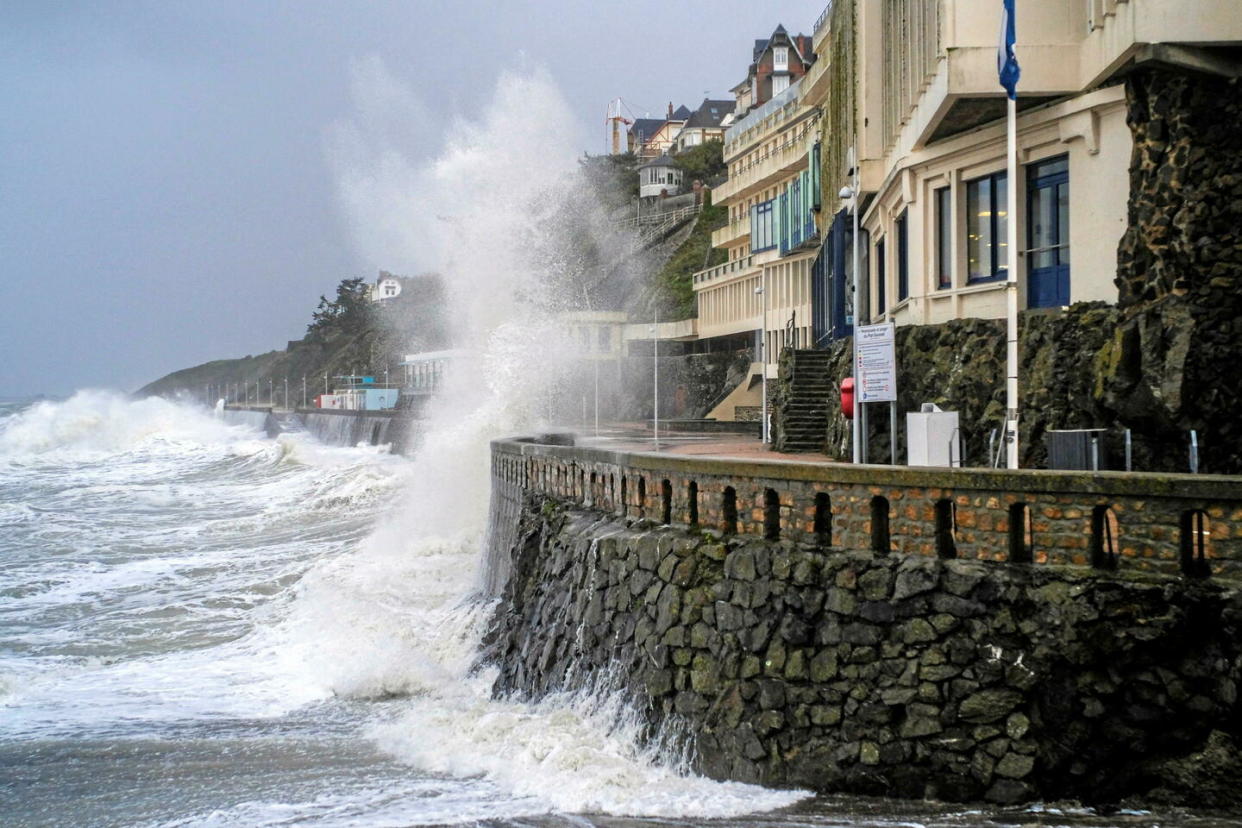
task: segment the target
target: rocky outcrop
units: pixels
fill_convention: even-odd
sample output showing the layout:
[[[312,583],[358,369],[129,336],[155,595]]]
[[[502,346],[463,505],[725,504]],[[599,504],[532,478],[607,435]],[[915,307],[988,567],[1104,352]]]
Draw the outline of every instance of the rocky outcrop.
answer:
[[[654,728],[681,727],[691,738],[696,767],[712,776],[829,791],[1008,802],[1040,797],[1076,797],[1088,802],[1110,802],[1150,792],[1162,801],[1235,806],[1242,802],[1241,717],[1236,694],[1242,671],[1242,596],[1222,584],[1156,575],[902,556],[800,543],[712,535],[569,508],[551,497],[527,495],[505,553],[509,568],[487,653],[499,670],[495,691],[537,697],[552,691],[597,683],[606,675],[648,711]]]

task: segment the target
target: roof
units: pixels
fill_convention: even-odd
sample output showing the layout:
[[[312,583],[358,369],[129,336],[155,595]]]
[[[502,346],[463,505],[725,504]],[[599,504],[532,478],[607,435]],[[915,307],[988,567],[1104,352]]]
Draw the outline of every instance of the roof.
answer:
[[[705,99],[686,122],[685,128],[707,128],[720,126],[724,117],[735,110],[737,100],[719,100]]]
[[[651,167],[677,167],[676,162],[666,153],[665,153],[641,165],[639,169]]]
[[[676,109],[668,120],[671,121],[686,121],[693,114],[686,106],[682,105]]]
[[[639,118],[630,126],[629,133],[646,141],[653,137],[666,122],[662,119]]]
[[[811,38],[802,34],[790,36],[782,24],[778,24],[769,38],[755,40],[752,59],[752,74],[754,65],[758,63],[762,56],[773,42],[782,36],[788,40],[803,63],[813,62],[815,57],[808,55]]]

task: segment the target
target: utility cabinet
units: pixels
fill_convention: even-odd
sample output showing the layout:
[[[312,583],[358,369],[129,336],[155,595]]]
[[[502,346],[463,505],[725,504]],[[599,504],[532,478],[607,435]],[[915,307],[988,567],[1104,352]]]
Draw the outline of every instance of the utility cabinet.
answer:
[[[1108,468],[1104,445],[1106,429],[1089,429],[1055,430],[1050,429],[1044,434],[1048,457],[1048,468],[1059,470],[1103,470]]]
[[[908,459],[908,465],[921,466],[961,467],[962,463],[961,436],[959,425],[959,412],[942,410],[933,403],[923,403],[919,412],[908,412],[906,420]]]

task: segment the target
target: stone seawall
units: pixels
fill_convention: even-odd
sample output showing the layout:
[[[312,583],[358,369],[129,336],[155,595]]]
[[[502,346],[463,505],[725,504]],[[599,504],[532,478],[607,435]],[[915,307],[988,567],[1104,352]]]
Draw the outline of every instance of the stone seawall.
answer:
[[[820,790],[1010,802],[1037,797],[1073,797],[1096,802],[1138,795],[1152,801],[1239,804],[1242,761],[1234,741],[1242,737],[1237,688],[1242,675],[1242,601],[1234,581],[1239,553],[1234,527],[1242,525],[1242,485],[1230,479],[1058,475],[1032,472],[982,474],[628,455],[525,442],[493,444],[492,589],[502,598],[487,651],[500,669],[496,690],[535,696],[611,676],[650,713],[653,725],[676,725],[693,736],[697,767],[713,776]],[[1007,523],[1014,503],[1036,503],[1040,519],[1011,534]],[[1192,523],[1192,560],[1186,565],[1179,533],[1184,514],[1204,514],[1211,524]],[[1098,556],[1097,535],[1113,537],[1111,558]],[[1100,506],[1114,511],[1102,522],[1091,517]],[[887,513],[877,510],[877,497],[896,507]]]

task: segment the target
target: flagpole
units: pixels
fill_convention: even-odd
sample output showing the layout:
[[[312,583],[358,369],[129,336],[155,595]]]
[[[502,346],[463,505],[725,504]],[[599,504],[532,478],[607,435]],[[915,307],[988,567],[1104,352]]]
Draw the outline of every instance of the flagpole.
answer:
[[[1009,184],[1006,188],[1009,202],[1005,224],[1006,258],[1009,274],[1005,288],[1009,334],[1005,352],[1006,375],[1005,386],[1005,417],[1006,449],[1005,454],[1007,467],[1015,470],[1018,466],[1017,413],[1017,276],[1018,269],[1017,228],[1017,104],[1016,95],[1007,97],[1009,105],[1009,169],[1007,173]]]

